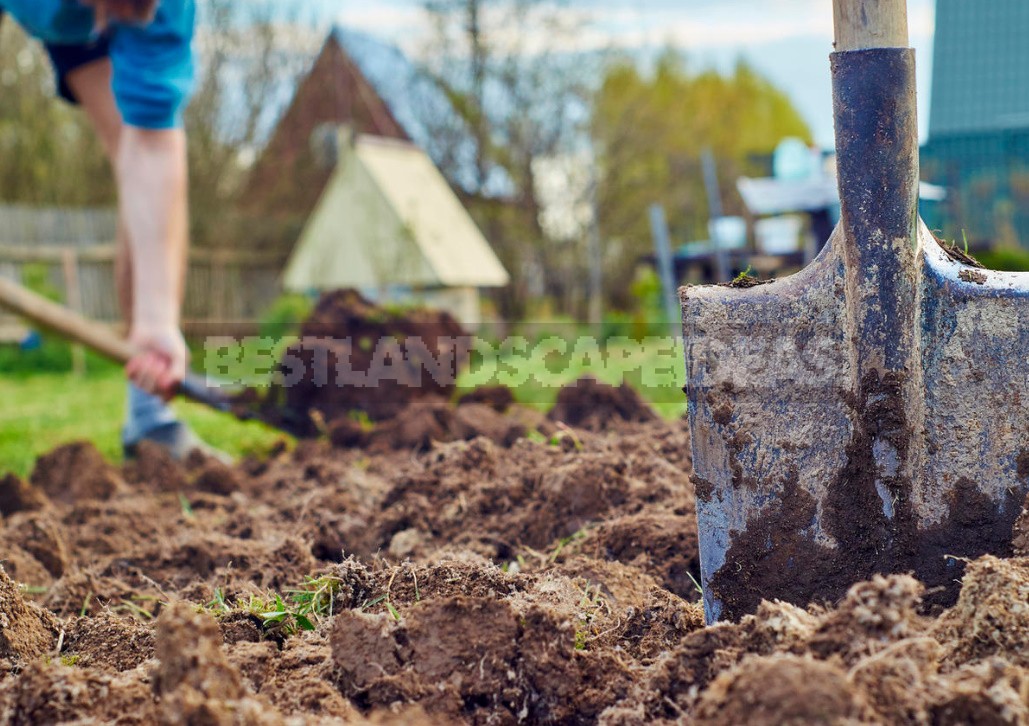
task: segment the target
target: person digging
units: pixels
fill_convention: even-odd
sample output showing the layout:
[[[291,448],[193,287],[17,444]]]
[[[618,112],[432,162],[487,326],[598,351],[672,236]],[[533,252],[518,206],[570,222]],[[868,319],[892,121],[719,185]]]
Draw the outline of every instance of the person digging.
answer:
[[[0,0],[0,23],[5,11],[44,45],[52,61],[60,97],[81,107],[89,118],[115,171],[120,206],[115,271],[121,313],[129,325],[129,339],[138,352],[125,368],[129,380],[126,424],[121,433],[126,456],[134,456],[141,441],[153,441],[180,461],[195,449],[224,458],[195,435],[166,404],[186,374],[187,350],[180,328],[188,239],[187,160],[182,114],[194,83],[193,39],[195,15],[194,0]]]

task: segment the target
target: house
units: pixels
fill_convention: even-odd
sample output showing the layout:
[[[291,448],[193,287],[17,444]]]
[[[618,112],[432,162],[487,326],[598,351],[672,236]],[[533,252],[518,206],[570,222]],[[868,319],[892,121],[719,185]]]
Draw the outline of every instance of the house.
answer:
[[[267,216],[290,216],[305,220],[316,204],[333,173],[333,169],[320,162],[320,151],[312,145],[317,129],[332,126],[349,126],[355,133],[408,141],[412,140],[389,107],[358,65],[344,49],[342,31],[334,31],[326,41],[308,74],[302,81],[251,172],[246,197],[249,207]]]
[[[379,300],[417,301],[450,311],[465,325],[474,328],[480,321],[479,289],[508,285],[510,277],[440,172],[424,151],[410,142],[368,135],[359,136],[344,128],[337,135],[338,153],[334,171],[293,252],[285,272],[286,289],[302,292],[354,287]]]
[[[309,75],[304,79],[252,173],[248,201],[256,213],[286,221],[284,229],[295,229],[284,282],[288,290],[311,292],[354,286],[377,301],[425,303],[451,311],[463,324],[474,326],[479,321],[480,289],[507,286],[510,277],[451,187],[417,140],[431,143],[418,119],[418,110],[436,109],[442,101],[397,51],[338,29],[329,36]],[[363,48],[361,64],[346,49],[362,43],[374,44],[375,48]]]
[[[1029,243],[1029,43],[1029,3],[1024,0],[992,0],[983,3],[966,0],[937,0],[937,19],[929,139],[921,154],[924,179],[948,187],[950,192],[943,219],[948,235],[960,237],[963,229],[970,239]]]

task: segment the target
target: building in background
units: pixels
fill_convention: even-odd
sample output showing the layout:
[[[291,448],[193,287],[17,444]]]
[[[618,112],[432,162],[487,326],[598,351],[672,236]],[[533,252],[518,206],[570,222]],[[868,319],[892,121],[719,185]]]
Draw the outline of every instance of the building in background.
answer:
[[[949,194],[940,220],[931,220],[931,226],[941,226],[949,237],[960,239],[964,231],[971,241],[1002,245],[1020,242],[1029,247],[1029,39],[1029,0],[938,0],[929,139],[922,153],[923,179],[947,187]]]
[[[450,312],[466,327],[475,328],[480,322],[480,289],[506,286],[511,279],[445,179],[425,152],[410,142],[366,135],[358,137],[344,127],[336,132],[333,173],[292,254],[284,276],[286,289],[302,292],[355,288],[380,301],[421,303]],[[327,138],[320,143],[328,147],[332,142]]]
[[[450,102],[396,50],[338,28],[332,32],[253,169],[247,199],[257,215],[279,222],[268,227],[281,231],[289,256],[284,285],[291,290],[310,293],[352,286],[377,302],[422,303],[449,311],[465,325],[474,326],[480,319],[480,289],[506,286],[511,279],[457,195],[426,152],[433,141],[420,120],[420,113],[446,113]]]

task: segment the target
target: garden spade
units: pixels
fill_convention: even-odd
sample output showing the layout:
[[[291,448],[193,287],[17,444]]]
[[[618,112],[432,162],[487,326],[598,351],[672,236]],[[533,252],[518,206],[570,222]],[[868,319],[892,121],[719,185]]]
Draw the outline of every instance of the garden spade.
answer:
[[[681,289],[704,598],[707,620],[734,619],[753,611],[764,598],[802,604],[840,599],[850,585],[879,573],[912,572],[926,584],[928,605],[953,603],[965,558],[1006,553],[1029,483],[1029,274],[976,269],[963,255],[938,242],[917,216],[918,166],[914,52],[908,46],[905,0],[834,0],[837,51],[831,56],[842,222],[811,266],[787,279],[750,287],[692,287]]]

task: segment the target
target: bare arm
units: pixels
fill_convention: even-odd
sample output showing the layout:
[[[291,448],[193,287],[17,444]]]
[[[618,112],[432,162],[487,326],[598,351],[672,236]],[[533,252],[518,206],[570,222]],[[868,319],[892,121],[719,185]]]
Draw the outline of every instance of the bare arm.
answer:
[[[144,388],[169,396],[186,373],[186,348],[179,329],[187,248],[188,225],[186,138],[182,129],[150,130],[123,126],[116,160],[121,212],[132,246],[132,320],[131,339],[144,352],[126,368],[131,378]]]

